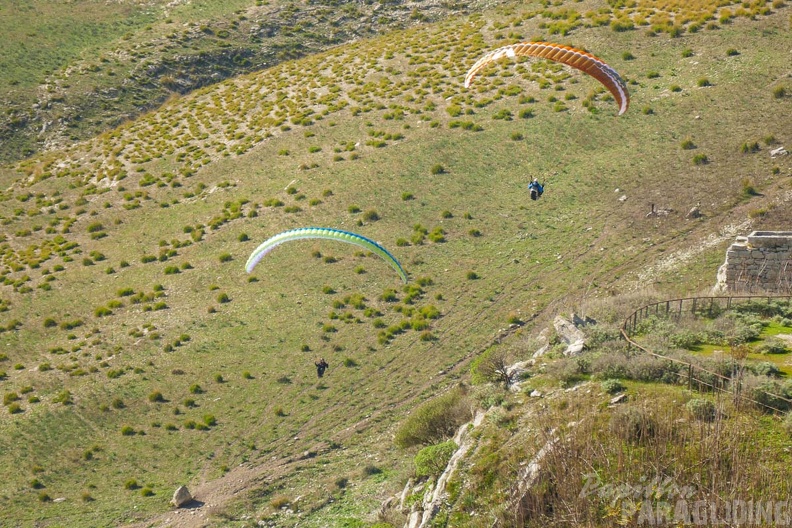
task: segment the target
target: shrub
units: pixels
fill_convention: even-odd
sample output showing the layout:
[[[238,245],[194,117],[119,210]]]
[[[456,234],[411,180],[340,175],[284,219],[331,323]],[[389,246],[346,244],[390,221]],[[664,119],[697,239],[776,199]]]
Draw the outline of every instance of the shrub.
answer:
[[[376,221],[380,219],[380,217],[377,212],[378,211],[371,209],[373,210],[367,210],[363,215],[363,220],[367,221],[372,222]]]
[[[137,479],[128,479],[124,484],[124,489],[130,490],[134,490],[139,488],[140,487],[136,480]]]
[[[130,436],[135,435],[135,429],[128,425],[122,426],[121,433],[124,436]]]
[[[709,162],[708,157],[704,154],[698,154],[694,156],[692,162],[696,165],[703,165],[708,163]]]
[[[682,141],[680,145],[683,150],[689,150],[697,148],[691,138],[687,138]]]
[[[773,98],[778,99],[782,99],[787,96],[786,88],[783,86],[778,86],[773,89],[772,94]]]
[[[650,439],[654,436],[657,430],[657,424],[655,419],[649,412],[642,408],[634,407],[621,407],[615,411],[611,418],[609,426],[612,433],[623,441],[638,444]]]
[[[716,411],[714,403],[711,401],[706,399],[694,398],[687,402],[686,407],[687,410],[696,420],[710,422],[714,420],[716,415]]]
[[[697,85],[699,87],[706,87],[711,86],[711,85],[710,81],[706,78],[700,78],[699,80],[698,78]]]
[[[69,390],[63,390],[53,399],[53,403],[61,403],[64,405],[70,405],[74,402],[71,394]]]
[[[394,438],[396,445],[404,448],[417,445],[436,443],[454,434],[457,428],[470,417],[466,393],[462,388],[456,388],[417,407],[399,427]]]
[[[781,396],[784,392],[780,386],[775,382],[766,378],[746,378],[746,392],[750,398],[759,404],[761,410],[768,410],[762,406],[766,406],[783,411],[790,410],[790,405],[787,399],[783,399]]]
[[[439,164],[434,164],[430,169],[430,174],[434,175],[446,174],[446,170],[443,165]]]
[[[778,338],[769,338],[763,343],[757,347],[756,352],[763,354],[783,354],[791,352],[789,348],[786,344],[786,342]]]
[[[742,187],[742,195],[748,197],[752,196],[756,196],[758,193],[752,183],[750,179],[744,178],[741,183]]]
[[[601,383],[601,387],[603,391],[609,394],[615,394],[624,391],[626,387],[617,379],[607,379]]]
[[[151,402],[161,403],[166,401],[164,397],[160,391],[155,391],[151,393],[150,393],[147,399]]]
[[[416,477],[430,477],[440,475],[445,469],[458,446],[452,441],[447,441],[434,445],[428,446],[420,450],[416,455],[414,459]]]
[[[779,376],[781,372],[777,366],[773,363],[767,362],[760,362],[755,364],[752,364],[749,368],[753,373],[759,376],[774,377]]]
[[[231,254],[227,253],[224,253],[219,256],[219,261],[222,263],[229,262],[233,260],[233,258]]]
[[[275,497],[270,501],[270,505],[273,509],[277,510],[288,507],[290,505],[291,499],[284,495],[280,495]]]
[[[231,302],[229,297],[226,293],[222,293],[217,296],[217,302],[221,304]]]
[[[194,384],[189,387],[189,392],[193,394],[200,394],[204,392],[204,391],[199,384]]]

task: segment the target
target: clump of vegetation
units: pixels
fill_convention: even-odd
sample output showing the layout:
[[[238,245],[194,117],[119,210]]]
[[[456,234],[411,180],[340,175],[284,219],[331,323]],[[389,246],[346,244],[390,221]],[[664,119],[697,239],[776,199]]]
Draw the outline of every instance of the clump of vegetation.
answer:
[[[458,427],[470,418],[469,404],[467,398],[466,389],[459,387],[417,407],[401,425],[396,432],[394,440],[397,446],[405,448],[412,446],[438,443],[453,435]]]
[[[415,470],[416,477],[430,477],[439,476],[445,469],[448,463],[458,446],[451,440],[441,443],[425,447],[418,452],[414,458]]]
[[[687,410],[696,420],[710,422],[714,420],[716,416],[716,409],[714,403],[707,399],[699,398],[695,398],[688,401],[685,406]]]

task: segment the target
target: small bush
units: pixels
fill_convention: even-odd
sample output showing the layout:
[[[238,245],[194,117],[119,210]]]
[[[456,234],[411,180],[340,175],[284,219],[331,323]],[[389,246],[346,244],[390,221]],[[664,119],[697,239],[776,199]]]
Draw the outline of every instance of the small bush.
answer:
[[[232,255],[228,253],[223,253],[217,258],[219,258],[219,262],[223,263],[232,261],[233,259]]]
[[[286,508],[290,505],[291,499],[284,495],[280,495],[275,497],[270,501],[270,505],[273,509],[278,510],[283,509],[281,508]]]
[[[716,416],[716,411],[714,403],[711,400],[695,398],[687,402],[686,407],[687,410],[696,420],[710,422],[714,420]]]
[[[778,86],[773,89],[772,94],[773,98],[776,99],[782,99],[786,97],[787,93],[786,88],[783,86]]]
[[[128,425],[122,426],[121,433],[124,436],[132,436],[136,434],[135,429]]]
[[[692,160],[695,165],[704,165],[708,163],[709,162],[708,157],[704,154],[698,154],[694,156]]]
[[[707,87],[711,86],[711,85],[710,81],[706,78],[699,78],[697,82],[697,86],[700,87]]]
[[[430,174],[434,175],[446,174],[446,170],[443,165],[439,164],[434,164],[430,169]]]
[[[458,447],[453,441],[448,441],[423,448],[416,455],[414,459],[416,477],[430,477],[440,475],[445,469],[449,461]]]
[[[636,444],[642,443],[654,437],[657,430],[657,424],[655,419],[649,412],[642,408],[634,407],[621,407],[615,411],[610,420],[610,431],[621,440]]]
[[[151,393],[150,393],[148,397],[149,402],[161,403],[166,401],[164,397],[160,391],[155,391]]]
[[[603,391],[609,394],[616,394],[625,390],[626,387],[617,379],[607,379],[601,383],[601,387]]]
[[[436,443],[453,435],[457,428],[470,417],[467,398],[464,389],[457,388],[427,402],[416,408],[397,430],[394,439],[396,445],[404,448],[417,445]]]
[[[756,196],[758,193],[752,183],[750,179],[746,178],[741,181],[742,188],[742,192],[743,196],[747,197]]]

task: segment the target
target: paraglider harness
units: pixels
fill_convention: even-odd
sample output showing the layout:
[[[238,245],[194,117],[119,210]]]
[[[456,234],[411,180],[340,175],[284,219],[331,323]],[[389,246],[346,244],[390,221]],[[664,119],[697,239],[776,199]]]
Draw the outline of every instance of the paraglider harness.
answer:
[[[318,362],[314,362],[317,369],[317,374],[320,379],[323,376],[324,372],[328,367],[329,369],[329,364],[323,359],[325,358],[321,358]]]
[[[539,183],[535,178],[528,186],[530,192],[530,196],[532,200],[536,200],[543,195],[543,185]]]

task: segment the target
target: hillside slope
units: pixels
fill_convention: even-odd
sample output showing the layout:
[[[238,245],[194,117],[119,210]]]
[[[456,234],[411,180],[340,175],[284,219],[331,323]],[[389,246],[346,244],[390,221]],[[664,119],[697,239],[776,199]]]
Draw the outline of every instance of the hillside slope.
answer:
[[[38,0],[0,5],[0,28],[6,37],[0,45],[0,97],[5,111],[0,118],[0,160],[7,162],[26,158],[37,152],[55,149],[91,137],[161,105],[168,98],[245,73],[252,72],[354,40],[482,9],[478,2],[389,2],[381,4],[350,2],[312,2],[304,4],[287,1],[239,0],[156,0],[144,2],[100,2],[88,0],[55,3]]]
[[[548,24],[606,7],[593,1],[517,5],[355,43],[196,91],[94,139],[1,169],[2,260],[0,385],[7,396],[0,418],[0,465],[8,476],[0,491],[0,521],[24,525],[106,526],[137,522],[167,510],[171,492],[180,484],[216,492],[217,501],[189,516],[223,525],[244,524],[299,496],[306,526],[343,525],[372,515],[383,498],[404,486],[412,461],[390,441],[395,425],[419,403],[465,376],[469,360],[499,339],[518,352],[528,353],[532,331],[567,306],[651,287],[670,295],[709,287],[731,237],[743,230],[789,228],[790,158],[769,158],[769,146],[790,145],[789,94],[789,5],[676,37],[644,29],[613,31],[606,25],[570,22],[568,39],[606,59],[630,82],[632,108],[621,118],[595,81],[547,62],[504,63],[481,77],[470,91],[461,87],[465,70],[487,49],[519,38],[554,37]],[[406,288],[383,261],[332,242],[296,242],[272,252],[249,277],[243,263],[259,242],[284,229],[309,225],[350,229],[379,241],[397,257],[411,276]],[[533,204],[524,189],[532,174],[548,182],[545,197]],[[326,377],[317,381],[312,361],[322,355],[332,364]],[[705,216],[691,221],[684,214],[698,202]],[[647,217],[652,203],[669,214]]]

